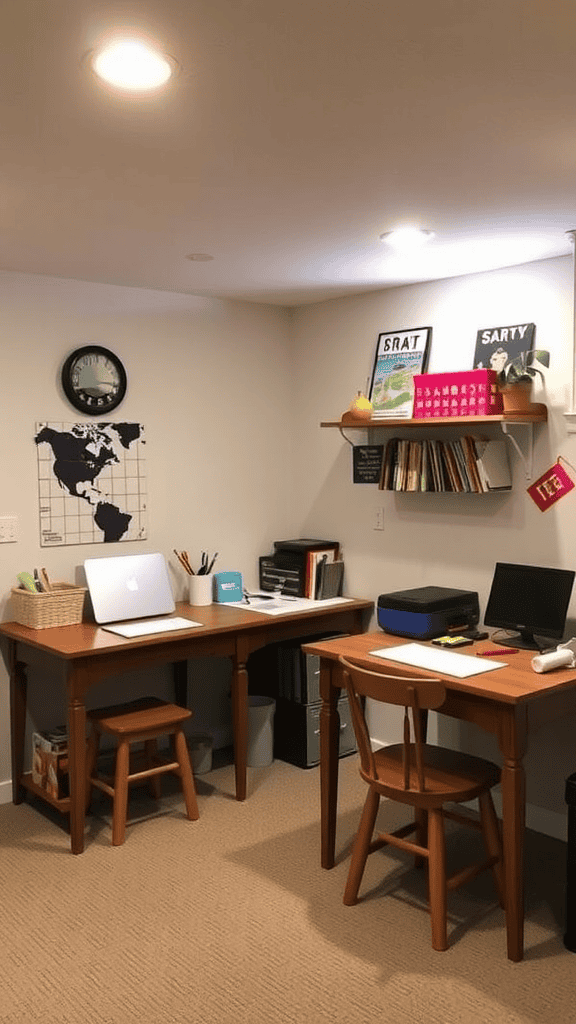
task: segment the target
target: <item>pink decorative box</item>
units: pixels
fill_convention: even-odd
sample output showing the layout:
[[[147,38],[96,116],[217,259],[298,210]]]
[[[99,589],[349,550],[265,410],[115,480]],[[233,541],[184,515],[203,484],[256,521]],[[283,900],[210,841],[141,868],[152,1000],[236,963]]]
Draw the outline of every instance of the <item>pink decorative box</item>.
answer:
[[[413,418],[425,418],[469,416],[483,416],[502,413],[503,409],[502,398],[497,386],[497,374],[495,370],[485,369],[467,371],[414,375],[414,395]]]

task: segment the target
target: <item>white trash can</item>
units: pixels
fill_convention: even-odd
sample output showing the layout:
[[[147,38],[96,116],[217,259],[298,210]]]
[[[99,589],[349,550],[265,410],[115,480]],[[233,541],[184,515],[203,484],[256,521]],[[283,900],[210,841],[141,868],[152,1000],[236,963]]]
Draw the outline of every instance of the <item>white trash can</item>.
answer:
[[[273,723],[276,703],[274,699],[266,696],[248,696],[248,733],[247,764],[251,767],[266,767],[273,763]]]

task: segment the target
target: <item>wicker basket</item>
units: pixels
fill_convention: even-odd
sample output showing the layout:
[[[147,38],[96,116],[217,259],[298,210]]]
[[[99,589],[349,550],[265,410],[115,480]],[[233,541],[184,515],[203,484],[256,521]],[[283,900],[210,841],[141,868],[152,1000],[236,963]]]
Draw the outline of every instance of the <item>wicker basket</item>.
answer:
[[[51,592],[35,593],[19,588],[12,588],[11,598],[14,620],[23,625],[36,629],[81,623],[82,617],[84,598],[87,588],[78,587],[65,583],[53,583]]]

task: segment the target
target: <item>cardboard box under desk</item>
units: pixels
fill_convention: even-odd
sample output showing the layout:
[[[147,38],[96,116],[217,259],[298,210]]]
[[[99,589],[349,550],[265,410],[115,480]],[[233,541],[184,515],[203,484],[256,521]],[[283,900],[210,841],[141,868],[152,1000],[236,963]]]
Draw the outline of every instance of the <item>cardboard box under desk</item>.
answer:
[[[48,733],[34,732],[32,736],[32,779],[34,783],[46,791],[47,795],[55,799],[60,799],[69,795],[68,753],[67,738],[63,737],[56,739]]]

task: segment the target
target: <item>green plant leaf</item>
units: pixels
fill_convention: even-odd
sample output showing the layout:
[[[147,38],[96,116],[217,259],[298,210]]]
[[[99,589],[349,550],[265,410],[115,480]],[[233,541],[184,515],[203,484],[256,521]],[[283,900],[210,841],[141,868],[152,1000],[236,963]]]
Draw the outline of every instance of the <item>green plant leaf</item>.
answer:
[[[531,366],[535,360],[543,364],[544,366],[549,367],[550,361],[549,352],[545,350],[531,350],[526,357],[527,364]]]

